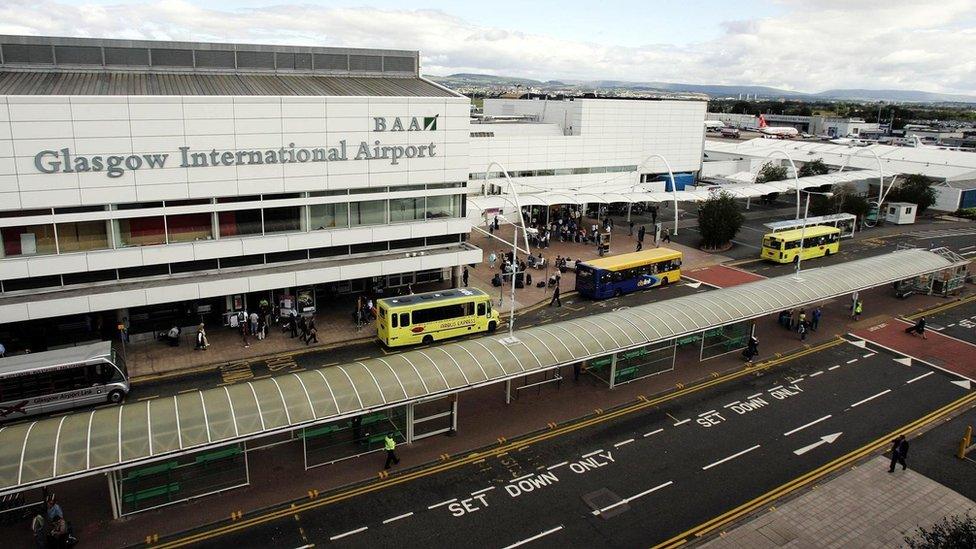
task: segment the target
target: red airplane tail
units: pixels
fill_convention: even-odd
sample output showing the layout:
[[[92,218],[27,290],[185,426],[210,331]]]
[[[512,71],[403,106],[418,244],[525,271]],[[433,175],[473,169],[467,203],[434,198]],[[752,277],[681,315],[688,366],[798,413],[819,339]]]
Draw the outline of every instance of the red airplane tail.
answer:
[[[767,123],[765,119],[763,114],[759,114],[759,128],[763,128],[767,127]]]

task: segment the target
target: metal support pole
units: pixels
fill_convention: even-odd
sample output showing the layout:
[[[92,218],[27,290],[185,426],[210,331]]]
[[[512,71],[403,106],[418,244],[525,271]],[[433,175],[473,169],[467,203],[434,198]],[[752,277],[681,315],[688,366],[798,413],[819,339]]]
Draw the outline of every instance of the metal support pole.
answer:
[[[505,401],[506,405],[511,403],[511,380],[509,379],[510,380],[506,380],[505,387]]]
[[[617,359],[617,353],[613,353],[611,357],[611,362],[610,375],[609,386],[611,390],[615,387]]]

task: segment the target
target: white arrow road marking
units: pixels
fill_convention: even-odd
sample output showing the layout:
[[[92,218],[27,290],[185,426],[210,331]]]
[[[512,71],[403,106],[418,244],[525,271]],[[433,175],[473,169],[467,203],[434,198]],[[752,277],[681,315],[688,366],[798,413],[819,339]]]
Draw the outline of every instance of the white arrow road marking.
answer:
[[[906,366],[910,366],[912,365],[912,361],[911,357],[903,357],[894,359],[892,359],[896,362],[902,364]]]
[[[842,432],[839,432],[821,437],[820,441],[801,448],[793,451],[795,455],[801,455],[818,447],[824,444],[828,444],[832,443],[838,439],[842,434]]]
[[[855,341],[850,341],[850,343],[858,347],[862,348],[866,348],[866,341],[864,340],[859,340]]]
[[[693,282],[691,283],[686,283],[685,285],[695,289],[699,288],[702,284],[701,282]]]
[[[967,390],[971,389],[971,384],[970,380],[966,379],[968,380],[963,380],[951,381],[951,383],[955,384]]]

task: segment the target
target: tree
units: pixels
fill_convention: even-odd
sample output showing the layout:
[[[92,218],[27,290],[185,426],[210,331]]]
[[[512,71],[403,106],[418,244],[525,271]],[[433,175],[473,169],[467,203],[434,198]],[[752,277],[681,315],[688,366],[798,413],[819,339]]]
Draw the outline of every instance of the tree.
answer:
[[[900,186],[892,189],[888,194],[887,202],[905,202],[917,204],[917,212],[921,213],[934,204],[936,200],[936,195],[935,191],[931,186],[932,181],[928,178],[919,174],[909,175]]]
[[[855,215],[860,219],[864,218],[870,209],[870,205],[866,197],[857,193],[852,183],[836,188],[832,197],[828,198],[821,195],[815,195],[811,197],[810,214],[815,216],[839,213],[847,213]]]
[[[698,227],[702,237],[702,246],[708,248],[718,248],[726,245],[736,236],[742,225],[744,218],[730,193],[724,191],[716,195],[713,195],[699,205],[698,214]]]
[[[829,169],[820,157],[804,164],[798,169],[798,177],[806,177],[810,176],[823,175],[828,173]]]
[[[964,515],[955,515],[944,518],[929,529],[919,527],[917,533],[911,537],[906,536],[905,541],[911,549],[947,549],[976,547],[976,520],[968,512]]]
[[[774,164],[773,162],[766,162],[760,169],[755,181],[757,183],[764,183],[783,180],[787,179],[788,175],[786,167]]]

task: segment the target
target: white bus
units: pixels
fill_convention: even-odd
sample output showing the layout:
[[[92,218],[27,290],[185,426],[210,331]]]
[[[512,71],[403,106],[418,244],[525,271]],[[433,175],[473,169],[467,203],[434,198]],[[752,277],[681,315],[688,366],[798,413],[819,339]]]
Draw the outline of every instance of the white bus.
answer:
[[[130,385],[124,359],[108,341],[43,352],[0,358],[0,422],[87,405],[106,403],[119,404],[128,392]]]

